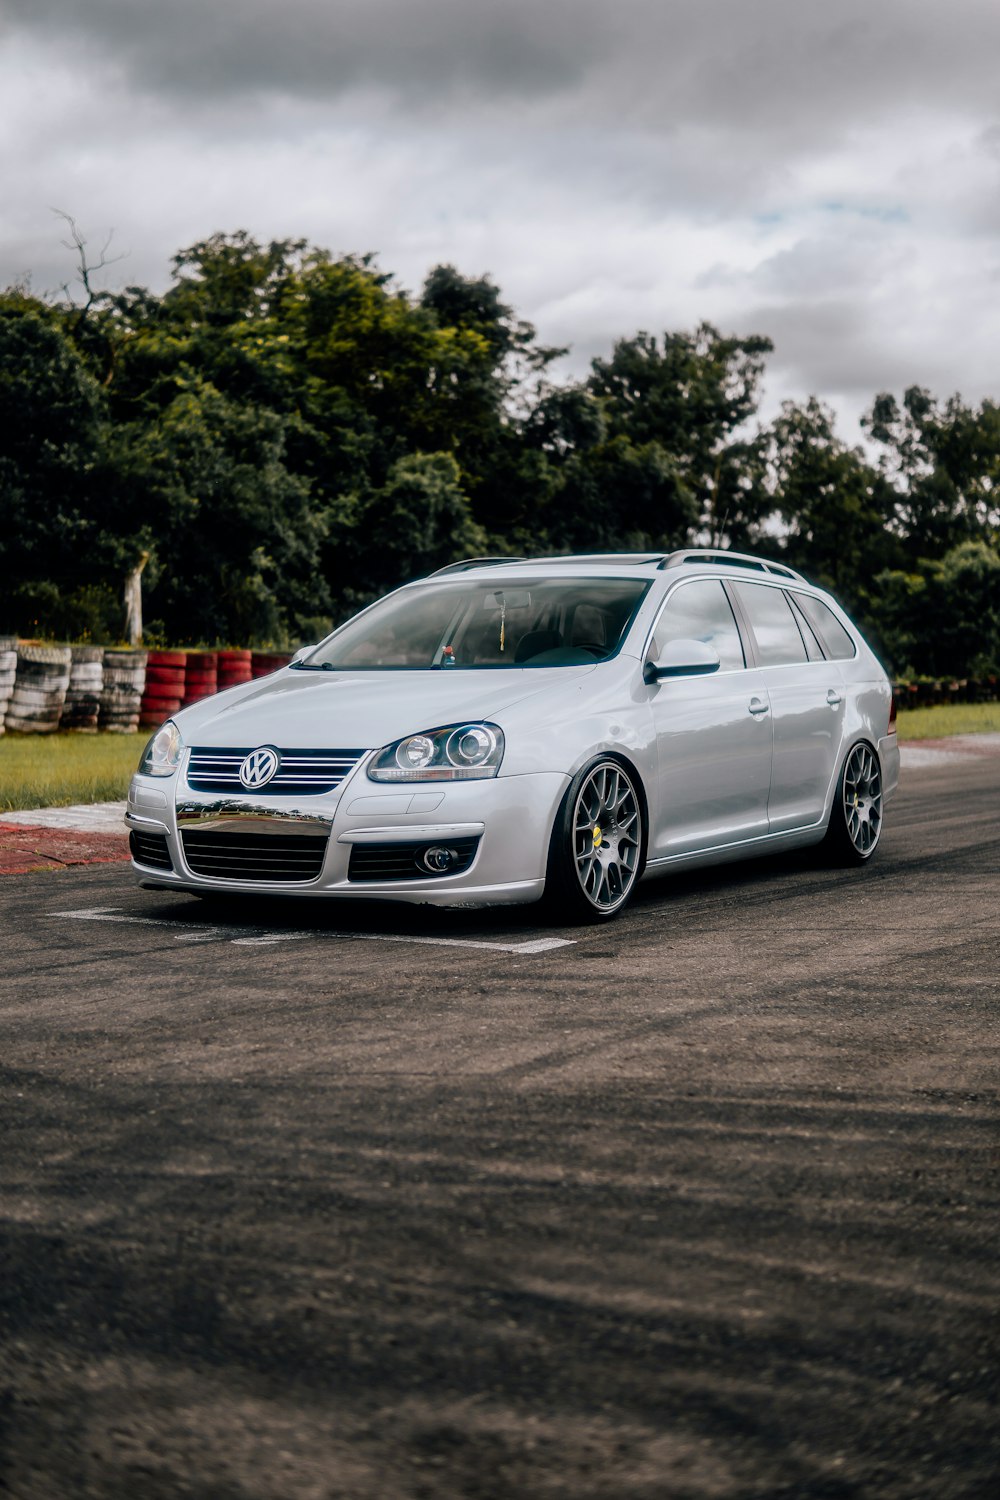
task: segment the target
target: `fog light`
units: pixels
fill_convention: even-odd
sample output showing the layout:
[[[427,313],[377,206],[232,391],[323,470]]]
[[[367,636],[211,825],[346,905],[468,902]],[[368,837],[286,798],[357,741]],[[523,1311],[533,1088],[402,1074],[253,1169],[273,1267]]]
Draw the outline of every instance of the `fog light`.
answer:
[[[431,846],[424,850],[419,860],[425,868],[432,873],[439,874],[447,872],[458,860],[458,852],[451,848],[440,846]]]

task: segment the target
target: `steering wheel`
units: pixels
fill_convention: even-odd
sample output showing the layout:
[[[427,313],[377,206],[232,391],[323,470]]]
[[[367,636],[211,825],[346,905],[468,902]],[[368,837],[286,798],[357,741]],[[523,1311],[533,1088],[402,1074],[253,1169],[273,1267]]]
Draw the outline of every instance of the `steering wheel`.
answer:
[[[606,655],[607,648],[601,644],[593,642],[573,642],[574,649],[586,651],[592,654],[596,657],[600,658]]]

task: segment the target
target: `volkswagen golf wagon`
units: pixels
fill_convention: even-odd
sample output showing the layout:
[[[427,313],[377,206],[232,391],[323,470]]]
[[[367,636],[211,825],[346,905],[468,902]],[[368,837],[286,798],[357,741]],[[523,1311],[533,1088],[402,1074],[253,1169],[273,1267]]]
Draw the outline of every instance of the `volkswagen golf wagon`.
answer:
[[[199,702],[164,724],[148,743],[130,789],[127,815],[134,865],[144,885],[207,895],[240,892],[391,900],[464,907],[546,900],[562,919],[602,922],[622,912],[641,878],[815,844],[836,862],[865,863],[877,849],[899,767],[892,685],[859,631],[833,598],[779,562],[727,552],[696,550],[530,559],[472,559],[406,585],[374,603],[274,674]]]

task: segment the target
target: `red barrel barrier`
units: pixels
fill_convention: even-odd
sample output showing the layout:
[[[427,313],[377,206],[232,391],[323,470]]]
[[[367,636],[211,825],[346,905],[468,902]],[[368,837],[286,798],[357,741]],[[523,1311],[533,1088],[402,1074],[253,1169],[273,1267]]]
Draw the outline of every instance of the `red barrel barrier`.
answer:
[[[148,654],[145,685],[140,707],[140,723],[147,726],[159,725],[182,707],[185,689],[185,673],[188,653],[183,651],[151,650]]]
[[[253,654],[250,649],[234,649],[218,651],[218,691],[230,687],[251,681],[253,676],[252,660]]]
[[[256,679],[270,674],[286,666],[291,659],[291,653],[269,653],[254,651],[252,655],[252,677]]]
[[[218,653],[206,651],[188,652],[184,683],[183,707],[187,707],[207,697],[215,695],[219,691],[218,674]]]

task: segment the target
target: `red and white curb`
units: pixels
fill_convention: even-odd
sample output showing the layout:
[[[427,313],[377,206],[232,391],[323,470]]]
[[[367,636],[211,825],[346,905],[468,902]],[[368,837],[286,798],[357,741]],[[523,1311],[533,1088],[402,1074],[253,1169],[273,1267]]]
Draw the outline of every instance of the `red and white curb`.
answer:
[[[45,808],[0,814],[0,875],[21,875],[37,871],[125,861],[129,858],[127,832],[124,822],[125,802],[110,802],[54,808]]]
[[[124,820],[127,805],[125,801],[114,801],[58,807],[41,808],[0,814],[0,824],[5,826],[60,829],[94,833],[128,835]]]

